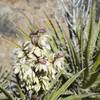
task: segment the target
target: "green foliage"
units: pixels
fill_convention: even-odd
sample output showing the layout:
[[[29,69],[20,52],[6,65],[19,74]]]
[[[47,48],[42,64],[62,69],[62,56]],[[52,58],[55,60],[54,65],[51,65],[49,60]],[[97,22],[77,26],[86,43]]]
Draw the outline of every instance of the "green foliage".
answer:
[[[23,92],[22,93],[22,89],[18,86],[20,85],[17,85],[17,88],[19,92],[20,96],[22,100],[25,100],[25,96]]]
[[[0,100],[1,98],[5,98],[8,97],[8,99],[12,98],[11,95],[8,93],[7,88],[9,88],[10,80],[11,80],[12,74],[11,74],[11,68],[8,69],[5,66],[2,67],[2,66],[0,66]],[[4,94],[4,95],[3,94]],[[3,95],[3,96],[2,95]]]
[[[85,19],[85,23],[84,25],[84,20],[83,13],[85,13],[86,12],[81,12],[82,10],[81,8],[79,13],[79,19],[75,18],[76,17],[72,15],[74,19],[72,20],[71,19],[66,21],[68,25],[69,33],[67,30],[67,33],[61,24],[60,24],[58,20],[55,20],[56,23],[58,27],[55,27],[55,26],[52,21],[52,20],[49,19],[47,15],[46,15],[51,29],[50,33],[53,33],[51,34],[54,38],[55,46],[59,51],[59,49],[63,51],[65,55],[65,67],[67,71],[67,72],[64,73],[63,76],[64,77],[66,82],[58,89],[50,93],[52,94],[47,97],[51,99],[49,100],[57,100],[58,98],[62,100],[72,100],[87,99],[96,99],[100,98],[98,96],[100,91],[96,92],[95,94],[94,89],[95,88],[99,86],[100,86],[100,79],[97,77],[100,77],[100,55],[100,51],[99,46],[97,43],[99,40],[100,27],[100,23],[98,22],[97,24],[95,21],[95,1],[93,1],[93,5],[90,5],[90,7],[88,7],[88,11],[86,11],[90,14],[87,14],[87,19]],[[85,72],[78,77],[80,78],[75,79],[75,82],[70,83],[67,85],[71,85],[68,89],[67,91],[70,93],[74,93],[69,95],[72,95],[70,96],[69,96],[63,92],[66,90],[67,86],[65,86],[71,78],[71,77],[75,77],[73,75],[83,69],[83,68],[87,68],[83,71]],[[71,25],[70,25],[73,20],[74,20],[76,21]],[[64,11],[68,13],[70,12]],[[70,35],[71,33],[72,37]],[[73,87],[77,86],[76,87],[76,88]],[[72,34],[74,33],[75,35]],[[67,75],[72,75],[70,76]],[[46,100],[45,98],[44,100]],[[70,73],[72,74],[69,74]],[[75,85],[76,84],[78,85]],[[63,87],[65,88],[62,88]]]
[[[10,76],[10,72],[9,74],[10,71],[6,69],[1,66],[0,67],[0,85],[4,86],[2,87],[7,87],[7,83],[9,82]]]
[[[63,87],[61,87],[56,91],[53,92],[50,97],[50,100],[55,100],[64,92],[68,89],[68,88],[76,79],[84,70],[81,71],[75,75],[74,75],[70,78],[68,79],[70,80],[66,80],[68,81],[61,86]]]
[[[63,51],[65,55],[65,67],[67,71],[67,72],[64,73],[63,76],[64,77],[66,82],[63,84],[61,88],[67,83],[70,76],[67,76],[70,72],[72,75],[78,72],[84,68],[86,68],[83,74],[79,76],[80,77],[76,79],[74,83],[73,81],[70,88],[69,86],[68,90],[70,90],[70,92],[74,91],[74,95],[70,96],[65,95],[67,96],[65,98],[62,98],[66,100],[68,96],[68,99],[69,100],[73,99],[72,100],[85,98],[90,98],[90,95],[92,95],[91,98],[98,98],[99,92],[97,94],[93,91],[94,85],[96,88],[100,84],[100,80],[98,78],[100,75],[100,60],[99,55],[100,57],[100,51],[99,46],[97,43],[99,40],[100,27],[100,23],[98,22],[97,24],[95,21],[95,1],[93,1],[93,6],[92,4],[90,0],[89,1],[87,11],[82,12],[82,7],[78,6],[79,12],[77,13],[75,9],[76,7],[73,10],[74,14],[76,13],[76,16],[75,17],[72,12],[72,16],[73,18],[70,17],[71,13],[65,9],[68,15],[66,19],[65,19],[68,26],[69,32],[66,33],[65,28],[64,30],[62,26],[57,19],[55,21],[58,26],[59,27],[55,27],[52,21],[47,17],[48,20],[50,25],[51,25],[51,29],[50,33],[53,33],[51,34],[54,38],[54,41],[57,48],[59,51],[59,49]],[[61,89],[55,90],[55,91],[51,93],[51,100],[55,100],[61,96],[62,96],[64,89],[68,88],[67,87],[63,89],[61,90],[63,91],[58,91]],[[87,12],[87,14],[86,19],[82,16]],[[98,83],[97,84],[94,82],[98,81]],[[62,8],[67,8],[63,5],[64,7]],[[64,5],[64,3],[63,0],[62,1],[60,1],[63,2]],[[76,17],[78,15],[80,16]],[[77,86],[76,86],[75,84],[77,84]],[[75,86],[77,87],[75,88],[74,88]],[[85,4],[80,4],[83,5]],[[86,95],[87,94],[89,95]]]
[[[6,90],[0,86],[0,90],[4,93],[8,100],[14,100],[14,99],[11,94],[6,91],[8,90]]]
[[[97,24],[95,21],[95,1],[93,1],[93,5],[91,4],[89,8],[88,6],[88,13],[87,18],[84,25],[84,19],[83,14],[84,12],[81,13],[82,9],[78,9],[81,11],[78,13],[79,15],[79,19],[77,19],[72,13],[73,18],[71,21],[67,18],[67,20],[65,19],[68,25],[69,29],[69,34],[64,31],[63,27],[60,26],[61,29],[64,34],[66,34],[65,41],[66,39],[67,44],[65,44],[67,48],[66,50],[65,53],[70,56],[66,56],[66,61],[68,64],[66,70],[70,71],[69,72],[74,74],[75,73],[79,72],[81,69],[86,68],[83,74],[79,76],[79,79],[76,79],[77,87],[78,88],[74,90],[74,87],[73,89],[76,95],[77,94],[80,98],[82,94],[83,95],[88,93],[89,94],[93,93],[92,88],[93,85],[98,86],[95,82],[98,80],[98,85],[99,84],[100,84],[100,80],[99,82],[98,77],[99,75],[100,77],[100,59],[99,57],[100,53],[100,49],[99,51],[97,43],[100,31],[99,21]],[[94,98],[95,98],[97,94],[93,94]],[[75,87],[75,83],[73,83],[72,86]],[[70,15],[69,12],[65,11],[66,12]],[[75,96],[71,96],[72,99]],[[73,23],[71,26],[70,24],[73,22]],[[70,37],[66,35],[71,35]],[[67,97],[64,99],[67,100]],[[68,96],[68,100],[70,100],[69,98]],[[69,91],[71,88],[70,86]],[[49,22],[51,23],[50,20]],[[77,13],[75,14],[77,15]],[[73,21],[74,19],[74,23]],[[73,34],[74,32],[74,36]]]

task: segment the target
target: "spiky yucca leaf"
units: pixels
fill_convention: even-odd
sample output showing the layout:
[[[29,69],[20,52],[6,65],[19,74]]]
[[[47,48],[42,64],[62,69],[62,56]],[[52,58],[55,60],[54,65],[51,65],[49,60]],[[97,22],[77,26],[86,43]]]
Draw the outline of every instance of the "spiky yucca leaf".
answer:
[[[72,36],[70,38],[66,38],[66,39],[68,42],[68,46],[71,58],[70,62],[68,63],[71,63],[70,66],[69,66],[72,72],[73,73],[78,71],[83,68],[86,68],[85,72],[84,70],[84,75],[79,78],[80,79],[84,80],[83,81],[80,85],[83,85],[83,87],[81,87],[81,89],[85,87],[86,85],[88,90],[90,86],[94,84],[96,78],[100,75],[98,71],[100,64],[99,63],[99,53],[100,53],[98,49],[96,48],[98,48],[96,43],[99,35],[100,30],[99,27],[99,23],[98,25],[95,21],[95,1],[89,0],[89,4],[92,2],[87,8],[89,8],[83,12],[79,12],[82,11],[81,5],[85,5],[81,3],[80,2],[81,6],[77,5],[77,7],[74,4],[75,8],[79,7],[78,10],[79,10],[78,14],[77,12],[73,14],[79,15],[78,16],[79,20],[72,14],[72,19],[71,16],[67,16],[65,19],[66,20],[67,18],[67,23],[69,27],[69,32]],[[85,15],[87,11],[88,12],[86,18],[86,20],[83,16],[84,13]],[[66,14],[70,15],[68,11],[65,8],[65,13],[68,13]],[[95,71],[96,72],[94,72],[90,69],[94,67]],[[73,5],[75,0],[72,0],[74,1],[73,2],[72,1]],[[63,4],[65,3],[63,1],[63,0],[62,0]],[[98,69],[95,69],[96,66]],[[81,2],[81,1],[82,0],[78,1]],[[88,92],[90,92],[89,89]],[[92,4],[92,3],[93,3],[93,7]],[[74,8],[73,10],[75,11]],[[77,26],[78,23],[78,28]],[[96,59],[97,56],[97,61]],[[62,5],[64,6],[66,5]],[[74,32],[74,36],[73,34]],[[73,64],[73,68],[72,66]],[[87,21],[84,21],[85,20]],[[78,80],[77,81],[78,83]],[[80,95],[80,92],[79,93]]]
[[[63,85],[62,86],[61,88],[60,88],[56,91],[51,94],[50,99],[51,100],[55,100],[64,92],[68,89],[68,88],[76,79],[84,70],[81,71],[75,75],[74,75]]]
[[[73,95],[69,96],[66,98],[60,98],[57,100],[80,100],[87,97],[94,95],[94,93],[90,94],[86,94],[80,95]]]
[[[0,91],[4,93],[8,100],[14,100],[14,99],[10,93],[8,93],[8,91],[1,87],[3,86],[0,86],[0,87]],[[0,97],[0,99],[1,99],[1,98]]]
[[[9,93],[11,93],[10,88],[10,81],[12,78],[12,76],[11,71],[12,71],[10,67],[8,71],[8,67],[7,69],[4,65],[3,68],[1,65],[0,67],[0,99],[5,98],[9,99],[14,100],[11,94]],[[3,94],[4,94],[4,95],[3,96]]]

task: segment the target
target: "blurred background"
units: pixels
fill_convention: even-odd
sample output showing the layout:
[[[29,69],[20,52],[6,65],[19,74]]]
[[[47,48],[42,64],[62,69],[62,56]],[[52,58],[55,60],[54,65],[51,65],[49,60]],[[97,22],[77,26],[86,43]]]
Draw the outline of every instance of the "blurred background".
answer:
[[[58,18],[62,20],[63,23],[63,21],[61,17],[61,9],[59,5],[60,5],[58,1],[59,0],[0,0],[0,66],[8,66],[10,67],[11,62],[12,50],[13,46],[8,40],[12,41],[12,43],[15,39],[16,41],[16,36],[18,33],[18,31],[16,29],[16,25],[19,26],[20,26],[25,29],[26,32],[28,32],[28,29],[26,19],[24,17],[23,13],[29,17],[33,23],[38,23],[42,28],[42,25],[45,19],[44,12],[43,14],[44,10],[48,15],[49,17],[53,19],[55,15],[59,17]],[[97,21],[100,15],[100,0],[97,0]],[[68,0],[65,0],[65,4],[68,5],[69,5]],[[2,38],[5,37],[6,37],[6,39]]]

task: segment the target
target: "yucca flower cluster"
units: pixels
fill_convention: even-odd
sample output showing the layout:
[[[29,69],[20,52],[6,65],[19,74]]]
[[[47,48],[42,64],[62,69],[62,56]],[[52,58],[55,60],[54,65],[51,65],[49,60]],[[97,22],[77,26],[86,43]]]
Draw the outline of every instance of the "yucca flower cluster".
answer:
[[[55,80],[56,75],[64,69],[64,55],[61,51],[57,52],[56,53],[51,50],[51,45],[50,47],[49,41],[51,37],[49,36],[45,33],[41,35],[36,34],[38,38],[37,41],[34,33],[33,32],[30,36],[30,40],[26,41],[23,43],[22,43],[20,48],[16,48],[15,53],[15,57],[14,72],[20,80],[21,82],[21,86],[23,86],[24,85],[29,92],[34,93],[38,93],[40,90],[45,91],[49,90],[51,87],[50,88],[50,83],[51,83],[54,78]],[[34,39],[35,37],[35,41],[34,43]]]

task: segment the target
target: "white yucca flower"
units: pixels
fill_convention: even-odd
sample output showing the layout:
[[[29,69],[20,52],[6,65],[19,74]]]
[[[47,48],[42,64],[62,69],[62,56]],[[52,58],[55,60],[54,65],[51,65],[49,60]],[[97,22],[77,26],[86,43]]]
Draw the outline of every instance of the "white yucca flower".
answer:
[[[24,53],[21,49],[17,49],[15,54],[16,54],[18,58],[20,58],[24,57]]]
[[[63,68],[64,64],[64,56],[59,55],[59,53],[57,54],[51,50],[51,48],[49,42],[50,37],[48,35],[44,34],[45,35],[41,35],[38,39],[38,43],[37,41],[38,44],[34,44],[30,41],[26,41],[26,42],[22,44],[21,48],[17,48],[16,50],[18,51],[15,53],[15,59],[16,57],[15,61],[16,59],[14,66],[14,72],[19,78],[21,82],[24,82],[21,84],[24,84],[25,82],[27,90],[29,90],[32,94],[32,91],[37,93],[38,92],[42,89],[44,91],[46,91],[50,89],[50,82],[54,79],[55,79],[57,73],[59,73],[64,67]]]
[[[63,69],[64,63],[64,58],[62,57],[57,59],[56,59],[54,63],[54,67],[59,71]]]
[[[34,51],[34,53],[37,57],[41,57],[42,55],[42,50],[38,47],[36,47]]]
[[[17,64],[13,67],[15,67],[14,72],[16,74],[18,74],[20,71],[20,64],[16,63]]]
[[[49,44],[49,40],[48,42],[49,36],[47,35],[43,35],[39,38],[38,43],[38,44],[41,48],[45,49],[50,50],[51,48]]]
[[[43,76],[45,77],[40,77],[40,80],[42,84],[42,88],[45,90],[49,90],[49,84],[50,86],[49,79],[47,76]]]

